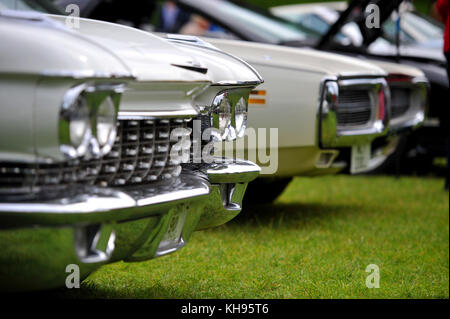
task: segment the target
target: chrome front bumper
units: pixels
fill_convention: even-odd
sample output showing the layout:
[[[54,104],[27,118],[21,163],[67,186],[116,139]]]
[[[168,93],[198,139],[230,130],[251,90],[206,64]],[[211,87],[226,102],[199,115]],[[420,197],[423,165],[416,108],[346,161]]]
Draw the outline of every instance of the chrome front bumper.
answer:
[[[67,265],[74,264],[79,266],[81,279],[85,278],[93,271],[105,264],[122,260],[131,262],[146,260],[172,253],[185,245],[194,231],[220,225],[235,217],[241,210],[241,203],[248,183],[259,175],[260,168],[251,162],[216,159],[215,163],[189,167],[185,168],[177,180],[164,181],[147,186],[131,187],[120,189],[109,189],[93,187],[86,187],[51,198],[40,196],[14,201],[6,199],[0,201],[0,290],[27,290],[52,288],[64,285],[67,275],[65,271]]]

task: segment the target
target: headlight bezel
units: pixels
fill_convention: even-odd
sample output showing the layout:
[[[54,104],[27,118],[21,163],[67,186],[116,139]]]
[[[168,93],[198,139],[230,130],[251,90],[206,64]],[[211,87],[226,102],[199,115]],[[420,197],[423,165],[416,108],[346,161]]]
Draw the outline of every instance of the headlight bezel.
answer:
[[[248,121],[248,102],[251,88],[229,88],[231,89],[226,89],[218,93],[215,97],[210,111],[211,119],[211,126],[216,130],[216,134],[212,136],[215,141],[231,141],[244,137]],[[220,123],[220,115],[223,115],[223,107],[225,103],[228,112],[223,123]],[[243,117],[242,120],[238,120],[239,115]]]
[[[97,83],[83,83],[70,88],[65,94],[61,106],[59,117],[59,141],[61,153],[68,159],[73,159],[92,156],[97,157],[104,156],[111,150],[115,140],[117,132],[116,125],[121,95],[124,87],[123,84]],[[79,145],[76,144],[72,135],[71,126],[73,120],[78,114],[76,107],[77,101],[84,101],[84,107],[88,109],[90,115],[86,119],[87,128],[83,136]],[[100,143],[98,139],[99,110],[105,100],[109,100],[113,109],[113,114],[111,114],[113,118],[111,130],[104,142]]]
[[[222,141],[228,138],[231,128],[232,111],[232,107],[229,101],[228,96],[228,91],[222,91],[214,97],[214,99],[210,113],[211,117],[211,126],[217,130],[212,134],[212,138],[218,141]]]
[[[408,90],[409,96],[409,105],[407,110],[404,114],[391,117],[391,130],[395,132],[406,129],[416,129],[424,123],[427,114],[429,103],[429,96],[430,86],[429,82],[425,77],[419,76],[413,76],[397,74],[390,74],[388,77],[388,83],[392,93],[397,89],[404,89]]]
[[[385,77],[372,77],[332,78],[325,77],[321,84],[319,103],[318,122],[319,133],[318,135],[319,143],[322,148],[339,147],[347,147],[353,145],[367,144],[374,140],[376,137],[384,135],[388,132],[390,120],[390,91]],[[366,90],[371,103],[371,110],[370,119],[365,124],[344,126],[338,124],[338,112],[342,91],[347,90]],[[383,101],[379,102],[382,97]]]

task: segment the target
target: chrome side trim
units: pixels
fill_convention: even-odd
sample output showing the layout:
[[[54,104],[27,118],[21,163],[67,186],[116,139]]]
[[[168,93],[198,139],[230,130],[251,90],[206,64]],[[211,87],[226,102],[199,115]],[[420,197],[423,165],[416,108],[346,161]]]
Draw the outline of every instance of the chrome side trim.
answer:
[[[93,70],[43,70],[39,75],[43,77],[58,78],[67,78],[79,80],[94,80],[98,79],[105,80],[115,80],[113,79],[121,80],[125,80],[127,81],[132,80],[136,80],[136,76],[131,73],[120,73],[100,72]]]
[[[405,114],[397,118],[391,118],[390,129],[389,133],[397,133],[406,130],[413,130],[425,124],[426,114],[429,102],[429,97],[430,85],[427,79],[422,77],[416,77],[404,82],[388,81],[388,83],[392,91],[393,88],[405,88],[411,90],[409,108]]]
[[[264,81],[258,82],[260,81],[237,81],[231,80],[229,81],[220,81],[211,85],[212,86],[253,86],[251,87],[256,86],[261,84],[265,82]]]

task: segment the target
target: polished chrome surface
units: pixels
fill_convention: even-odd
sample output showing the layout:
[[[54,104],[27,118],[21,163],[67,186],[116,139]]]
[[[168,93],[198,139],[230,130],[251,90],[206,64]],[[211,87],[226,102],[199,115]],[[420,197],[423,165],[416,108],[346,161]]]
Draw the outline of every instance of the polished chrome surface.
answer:
[[[356,144],[365,144],[370,143],[377,137],[385,135],[389,129],[390,111],[390,92],[385,78],[365,78],[337,79],[325,78],[322,83],[320,104],[318,120],[319,120],[319,141],[321,146],[325,148],[334,147],[345,147]]]
[[[36,164],[0,163],[0,193],[21,193],[36,192],[45,189],[54,189],[76,184],[110,186],[120,186],[147,183],[179,176],[182,167],[177,163],[170,162],[170,150],[179,141],[170,139],[170,135],[173,130],[187,127],[187,120],[180,118],[178,119],[132,120],[122,120],[117,122],[117,136],[110,152],[105,156],[97,158],[87,158],[60,163],[48,164]]]
[[[40,74],[40,76],[48,78],[63,78],[61,79],[68,78],[78,80],[106,80],[115,79],[120,81],[123,80],[135,80],[136,76],[131,73],[120,73],[100,72],[92,70],[77,70],[79,71],[71,70],[43,70]]]
[[[187,215],[187,210],[180,210],[179,212],[173,213],[168,222],[167,230],[162,238],[155,254],[155,257],[160,257],[174,252],[180,249],[186,245],[186,243],[182,236],[182,233]]]
[[[404,88],[396,88],[392,86],[391,87],[391,113],[392,119],[395,119],[400,117],[406,114],[410,106],[410,89]]]
[[[115,123],[120,102],[121,95],[124,89],[123,84],[102,83],[92,84],[83,83],[69,89],[64,96],[61,107],[59,123],[59,128],[60,150],[68,159],[74,159],[82,157],[88,153],[89,156],[102,156],[107,154],[111,149],[117,133],[116,129],[111,130],[107,138],[106,143],[100,143],[97,136],[99,107],[106,101],[112,105],[113,111],[111,115]],[[83,107],[86,108],[86,129],[80,143],[74,144],[71,127],[74,121],[79,120]]]
[[[423,78],[394,78],[388,78],[391,95],[391,115],[390,131],[394,132],[407,129],[414,129],[424,124],[426,111],[428,106],[429,92],[429,84],[427,80]]]
[[[37,290],[63,286],[68,274],[64,271],[68,264],[80,265],[80,278],[83,279],[104,264],[123,260],[131,262],[146,260],[172,253],[184,247],[194,231],[220,225],[234,218],[241,210],[243,197],[248,183],[259,175],[259,167],[247,161],[216,158],[213,164],[203,164],[189,168],[185,167],[180,177],[151,184],[131,186],[113,189],[88,185],[84,190],[77,188],[77,193],[62,192],[59,198],[44,200],[42,194],[33,199],[23,199],[17,202],[0,202],[0,248],[4,253],[0,255],[0,290]]]
[[[108,261],[110,259],[115,248],[115,233],[110,225],[90,225],[88,226],[80,226],[75,228],[74,240],[75,252],[82,263],[87,264],[100,263]]]
[[[200,168],[200,171],[207,175],[210,182],[214,184],[230,183],[249,182],[253,180],[259,176],[261,170],[259,166],[249,161],[238,159],[217,158],[213,163],[202,168]]]
[[[215,141],[219,141],[226,140],[231,141],[244,136],[247,127],[248,105],[249,96],[252,88],[236,88],[234,89],[228,89],[220,92],[214,99],[213,104],[209,113],[211,117],[211,127],[215,128],[218,131],[213,131],[211,135]],[[240,122],[237,118],[242,115],[242,119]]]
[[[166,204],[173,204],[183,200],[187,201],[209,194],[209,184],[206,179],[189,175],[182,175],[175,179],[163,181],[149,185],[142,185],[111,189],[93,186],[87,187],[78,187],[72,190],[54,194],[50,198],[43,194],[38,194],[33,198],[14,197],[2,200],[0,204],[0,223],[2,227],[24,227],[34,225],[62,225],[92,222],[105,222],[126,220],[145,217],[166,210]]]
[[[358,174],[368,173],[376,169],[386,162],[386,161],[397,149],[400,139],[399,135],[390,135],[386,138],[386,142],[381,146],[377,148],[372,147],[372,151],[370,160],[367,168],[363,170]]]
[[[173,111],[120,111],[118,116],[119,120],[143,120],[147,119],[168,118],[188,118],[197,116],[200,114],[196,110],[192,109],[193,110]]]

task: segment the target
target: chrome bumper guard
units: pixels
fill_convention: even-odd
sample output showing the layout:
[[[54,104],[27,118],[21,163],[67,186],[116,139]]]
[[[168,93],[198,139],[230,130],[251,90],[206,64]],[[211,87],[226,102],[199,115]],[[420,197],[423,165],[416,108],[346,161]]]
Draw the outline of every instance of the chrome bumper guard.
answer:
[[[425,121],[428,107],[430,86],[428,81],[426,78],[416,77],[415,78],[404,80],[392,78],[388,79],[389,85],[391,90],[392,106],[392,113],[395,113],[394,109],[399,102],[401,106],[402,101],[399,101],[399,97],[396,97],[396,92],[401,91],[407,92],[407,95],[403,98],[407,99],[402,103],[405,103],[407,107],[405,111],[400,114],[392,114],[390,122],[390,128],[389,133],[392,135],[414,130],[423,125]]]
[[[220,225],[235,217],[240,211],[243,197],[248,183],[259,175],[260,169],[257,165],[247,161],[216,158],[213,163],[185,169],[178,179],[159,182],[155,184],[117,189],[109,189],[94,187],[85,187],[51,198],[40,196],[17,201],[1,199],[0,208],[0,290],[27,290],[51,288],[63,286],[68,274],[64,271],[67,265],[75,264],[80,267],[80,279],[84,278],[102,265],[122,260],[130,262],[146,260],[166,255],[182,248],[188,241],[194,231]]]

